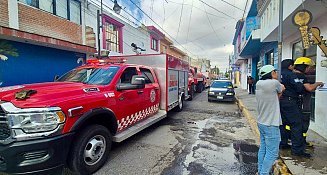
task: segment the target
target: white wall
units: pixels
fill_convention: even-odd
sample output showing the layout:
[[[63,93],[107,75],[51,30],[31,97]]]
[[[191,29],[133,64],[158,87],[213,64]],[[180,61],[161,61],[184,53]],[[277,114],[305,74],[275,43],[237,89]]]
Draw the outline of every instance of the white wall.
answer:
[[[247,83],[248,69],[248,65],[244,60],[240,66],[241,78],[240,76],[241,80],[240,82],[241,84],[241,88],[243,89],[247,89]]]
[[[125,25],[123,28],[123,53],[124,55],[128,55],[135,54],[131,46],[132,43],[135,43],[137,46],[142,48],[146,50],[147,51],[140,52],[143,54],[152,54],[159,53],[159,51],[152,50],[151,47],[150,34],[143,28],[136,28],[130,25],[126,24]],[[158,49],[160,49],[160,40],[158,43]]]
[[[298,31],[294,33],[287,38],[284,38],[283,42],[282,55],[282,59],[288,59],[292,58],[292,48],[293,44],[301,40],[300,32]]]
[[[315,115],[315,122],[311,122],[310,128],[325,138],[327,138],[327,110],[326,106],[327,98],[327,92],[316,91]],[[316,81],[321,81],[327,84],[327,68],[323,67],[320,66],[321,59],[322,60],[326,60],[327,58],[323,56],[322,57],[322,52],[319,47],[317,53],[316,78]],[[321,34],[325,39],[327,36],[327,24],[326,22],[327,18],[326,14],[321,16],[318,20],[314,21],[312,26],[316,26],[320,28],[321,32]]]
[[[277,27],[279,23],[279,0],[271,0],[261,15],[261,41],[265,41],[265,40]],[[284,0],[283,3],[283,20],[284,20],[289,16],[291,15],[294,10],[302,4],[302,0]]]

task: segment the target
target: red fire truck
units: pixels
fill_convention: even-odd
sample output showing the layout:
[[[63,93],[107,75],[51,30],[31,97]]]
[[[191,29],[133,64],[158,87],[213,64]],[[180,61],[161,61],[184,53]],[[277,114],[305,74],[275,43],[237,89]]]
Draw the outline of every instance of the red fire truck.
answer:
[[[194,85],[194,91],[199,92],[197,93],[201,93],[204,89],[205,90],[206,81],[206,77],[199,71],[197,67],[191,66],[190,69],[190,73],[192,74],[194,81],[193,79]]]
[[[183,110],[183,101],[189,97],[187,89],[189,64],[186,62],[165,54],[158,55],[145,55],[114,57],[107,60],[89,60],[86,64],[76,68],[62,76],[54,82],[13,86],[0,88],[0,171],[15,174],[57,174],[61,173],[64,166],[68,166],[73,171],[79,174],[90,174],[98,170],[107,161],[112,142],[121,142],[154,123],[166,117],[168,111],[172,109],[179,111]]]

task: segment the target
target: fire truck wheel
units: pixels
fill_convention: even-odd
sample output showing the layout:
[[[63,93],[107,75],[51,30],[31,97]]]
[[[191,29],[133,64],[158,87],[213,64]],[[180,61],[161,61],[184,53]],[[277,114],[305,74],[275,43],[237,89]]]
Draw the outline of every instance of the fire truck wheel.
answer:
[[[179,112],[183,110],[183,104],[184,106],[183,102],[184,104],[184,99],[182,95],[179,96],[178,104],[175,108],[175,111]]]
[[[203,83],[201,82],[199,82],[197,86],[197,92],[200,93],[203,91]]]
[[[194,96],[194,84],[192,84],[190,90],[189,95],[191,96],[187,99],[190,101],[192,101]]]
[[[93,173],[103,166],[103,164],[107,161],[111,147],[112,143],[112,136],[108,129],[101,125],[91,125],[82,130],[79,134],[76,135],[76,140],[75,140],[69,156],[68,159],[68,164],[70,169],[78,174],[84,175]]]

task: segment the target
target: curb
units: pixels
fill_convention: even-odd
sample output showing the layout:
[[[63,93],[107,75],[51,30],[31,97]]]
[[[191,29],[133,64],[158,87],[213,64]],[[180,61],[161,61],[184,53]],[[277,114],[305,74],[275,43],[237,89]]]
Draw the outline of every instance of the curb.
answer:
[[[236,96],[236,100],[237,104],[243,115],[247,120],[249,123],[252,130],[256,137],[256,143],[260,143],[260,136],[259,132],[255,118],[251,115],[249,111],[244,105],[242,101],[237,97]],[[292,175],[292,174],[283,160],[279,157],[275,162],[275,163],[272,170],[274,175]]]

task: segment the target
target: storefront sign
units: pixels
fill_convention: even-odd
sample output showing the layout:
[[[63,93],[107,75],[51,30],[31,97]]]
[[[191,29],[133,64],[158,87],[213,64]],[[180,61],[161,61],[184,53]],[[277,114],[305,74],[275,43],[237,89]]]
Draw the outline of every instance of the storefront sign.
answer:
[[[324,37],[320,36],[320,32],[319,28],[315,27],[312,27],[310,30],[312,34],[312,38],[311,39],[313,40],[314,44],[317,44],[323,52],[327,58],[327,51],[326,40],[321,39]]]
[[[309,27],[308,26],[309,24],[312,20],[312,15],[310,11],[306,10],[302,9],[304,10],[301,10],[297,11],[293,17],[293,23],[298,26],[299,26],[299,28],[302,38],[303,45],[304,49],[308,49],[310,47],[310,43],[308,31]]]

